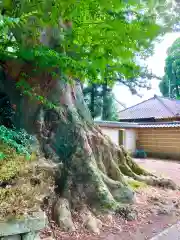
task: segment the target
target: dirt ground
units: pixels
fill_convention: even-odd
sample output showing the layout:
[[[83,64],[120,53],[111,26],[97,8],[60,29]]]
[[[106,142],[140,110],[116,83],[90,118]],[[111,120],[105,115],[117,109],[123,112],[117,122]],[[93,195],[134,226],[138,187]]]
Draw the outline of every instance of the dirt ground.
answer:
[[[62,232],[57,228],[51,229],[46,229],[45,235],[53,235],[53,239],[59,240],[63,239],[64,240],[146,240],[150,239],[159,232],[177,222],[180,218],[180,191],[174,191],[170,190],[151,187],[145,187],[147,188],[136,190],[136,200],[132,207],[136,214],[135,219],[129,221],[124,219],[117,214],[113,216],[105,216],[104,218],[98,217],[102,220],[103,226],[100,235],[94,235],[85,230],[82,225],[80,231],[69,234]],[[180,185],[180,163],[172,161],[165,161],[153,159],[136,159],[136,161],[143,167],[159,176],[170,178]],[[74,213],[74,219],[78,218],[78,213]],[[79,222],[78,229],[79,229],[80,224]]]

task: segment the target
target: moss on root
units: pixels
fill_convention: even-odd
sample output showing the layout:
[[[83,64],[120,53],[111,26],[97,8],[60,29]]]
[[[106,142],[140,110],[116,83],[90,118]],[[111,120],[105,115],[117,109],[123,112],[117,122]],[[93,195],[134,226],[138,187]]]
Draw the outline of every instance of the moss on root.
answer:
[[[148,185],[143,182],[137,181],[133,179],[128,179],[127,182],[130,187],[134,190],[141,189],[147,187],[147,186]]]
[[[157,184],[161,183],[161,179],[157,178],[142,168],[128,155],[124,149],[115,145],[98,130],[93,128],[93,129],[79,133],[78,137],[79,141],[77,145],[76,151],[73,155],[67,174],[67,178],[69,194],[65,196],[73,210],[73,206],[77,205],[81,208],[83,204],[92,208],[96,208],[96,210],[107,211],[115,211],[123,204],[133,203],[134,197],[134,190],[146,187],[146,184],[158,186],[162,186]],[[165,187],[174,188],[174,186],[168,182],[163,185]],[[74,200],[72,196],[76,196],[78,204],[71,204]],[[62,183],[61,179],[59,179],[59,183]]]
[[[67,186],[60,192],[56,192],[57,204],[55,204],[60,214],[63,210],[58,198],[63,198],[69,205],[69,213],[76,206],[80,206],[80,211],[83,205],[94,208],[101,209],[105,211],[115,211],[123,204],[132,203],[134,198],[134,190],[144,187],[149,183],[151,185],[158,185],[161,180],[149,174],[135,163],[123,149],[116,146],[101,133],[94,129],[88,132],[76,133],[78,137],[78,142],[74,153],[68,159],[68,163],[62,162],[62,171],[58,168],[57,184]],[[9,181],[10,188],[0,188],[0,220],[24,216],[24,213],[30,213],[39,210],[44,196],[48,196],[50,192],[49,187],[53,186],[54,182],[51,176],[56,177],[56,175],[47,171],[47,167],[52,170],[52,163],[48,166],[46,158],[44,167],[39,165],[40,161],[27,161],[24,157],[19,155],[12,149],[6,146],[0,146],[0,148],[6,157],[0,162],[0,167],[1,181]],[[65,181],[61,178],[63,172],[66,172]],[[58,133],[54,140],[58,146]],[[168,185],[165,181],[164,186],[172,187],[172,184]],[[125,176],[134,179],[126,181]],[[58,162],[54,163],[60,166],[60,156]],[[65,224],[64,220],[60,218],[61,224]],[[11,179],[15,184],[11,186]],[[67,215],[71,218],[70,214]]]

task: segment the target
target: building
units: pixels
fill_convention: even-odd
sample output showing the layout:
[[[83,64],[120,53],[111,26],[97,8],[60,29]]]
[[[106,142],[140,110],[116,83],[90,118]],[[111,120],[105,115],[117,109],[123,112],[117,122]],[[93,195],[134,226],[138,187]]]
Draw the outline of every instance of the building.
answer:
[[[130,152],[133,153],[135,152],[136,148],[136,136],[135,125],[138,125],[135,123],[129,123],[106,121],[95,121],[95,122],[101,129],[103,133],[110,137],[110,138],[115,144],[120,145],[124,145],[125,149]]]
[[[125,109],[119,112],[119,121],[124,122],[147,122],[176,121],[180,121],[180,100],[176,100],[157,96],[158,95],[154,95],[154,97],[128,108]]]
[[[145,151],[149,157],[165,158],[170,159],[180,159],[180,100],[174,100],[156,96],[156,94],[153,98],[149,99],[129,108],[126,109],[119,112],[119,116],[120,118],[119,122],[104,122],[100,121],[96,122],[101,128],[103,132],[109,136],[115,144],[123,144],[126,150],[133,154],[138,148]]]

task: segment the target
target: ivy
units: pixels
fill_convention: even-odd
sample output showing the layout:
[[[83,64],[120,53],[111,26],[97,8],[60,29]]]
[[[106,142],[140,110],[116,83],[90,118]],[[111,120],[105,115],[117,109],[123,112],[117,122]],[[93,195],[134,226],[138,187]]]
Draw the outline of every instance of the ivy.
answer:
[[[17,153],[25,155],[27,159],[30,159],[31,154],[33,151],[32,147],[33,145],[36,141],[35,137],[32,136],[28,134],[27,133],[25,130],[13,130],[9,129],[4,126],[0,126],[0,140],[4,143],[16,149]],[[0,158],[2,157],[0,154]]]

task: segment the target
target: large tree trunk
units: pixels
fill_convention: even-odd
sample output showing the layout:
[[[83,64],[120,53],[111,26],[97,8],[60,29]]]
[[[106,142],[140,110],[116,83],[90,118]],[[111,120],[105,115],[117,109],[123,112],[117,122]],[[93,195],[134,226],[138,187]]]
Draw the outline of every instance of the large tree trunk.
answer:
[[[42,93],[51,102],[56,104],[56,108],[50,109],[45,105],[41,104],[27,96],[21,94],[20,90],[17,90],[15,86],[21,72],[26,71],[30,76],[32,68],[30,66],[17,64],[13,62],[3,64],[5,76],[1,78],[1,90],[5,91],[10,97],[12,103],[17,105],[17,109],[15,118],[16,126],[24,128],[30,133],[36,135],[40,143],[41,149],[46,159],[51,159],[54,163],[59,164],[59,170],[55,177],[56,179],[56,185],[55,192],[58,197],[58,202],[54,205],[55,213],[55,219],[67,229],[73,229],[70,212],[66,214],[68,221],[64,221],[62,217],[69,202],[70,208],[82,210],[86,206],[101,209],[115,210],[123,203],[131,203],[134,198],[134,193],[128,185],[124,176],[127,176],[139,181],[143,181],[149,184],[156,184],[162,186],[167,185],[172,188],[176,187],[171,181],[161,180],[161,181],[138,166],[124,150],[123,148],[112,143],[109,138],[103,135],[99,127],[94,124],[87,107],[84,102],[80,84],[76,81],[73,86],[68,84],[59,79],[52,79],[47,73],[39,76],[35,76],[31,77],[31,85],[39,94]],[[61,199],[66,199],[65,203]],[[47,81],[50,85],[46,86]]]

